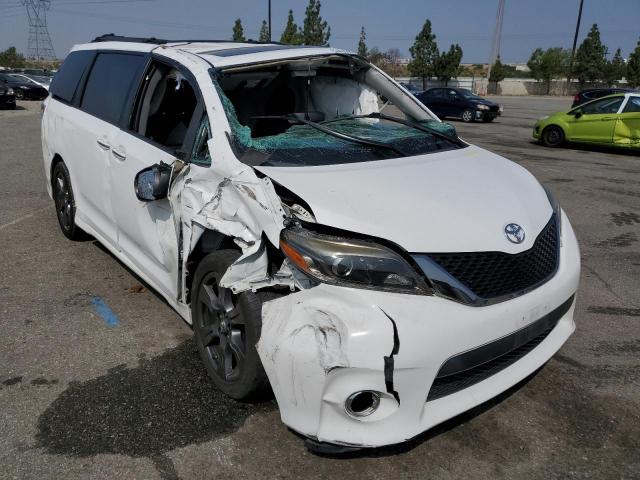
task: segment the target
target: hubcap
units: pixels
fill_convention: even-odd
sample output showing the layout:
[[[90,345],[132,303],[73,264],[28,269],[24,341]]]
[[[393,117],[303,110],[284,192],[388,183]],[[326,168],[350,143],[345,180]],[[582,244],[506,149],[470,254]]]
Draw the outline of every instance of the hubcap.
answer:
[[[216,374],[224,381],[233,381],[238,378],[244,364],[246,352],[245,345],[245,327],[244,320],[236,305],[236,300],[230,290],[219,286],[217,276],[213,273],[206,276],[201,285],[199,293],[199,318],[197,327],[200,331],[200,338],[206,355]]]
[[[58,173],[55,179],[54,186],[54,196],[58,218],[62,226],[68,231],[72,226],[73,218],[73,206],[70,189],[62,173]]]

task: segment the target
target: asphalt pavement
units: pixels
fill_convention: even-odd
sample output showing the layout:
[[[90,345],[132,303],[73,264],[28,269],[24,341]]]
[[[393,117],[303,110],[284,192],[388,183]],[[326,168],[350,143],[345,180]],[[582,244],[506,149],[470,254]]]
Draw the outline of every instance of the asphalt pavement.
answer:
[[[302,441],[281,423],[275,402],[239,403],[222,396],[209,382],[195,350],[190,329],[171,308],[95,241],[70,242],[59,232],[52,203],[45,190],[40,141],[39,104],[22,101],[18,111],[0,111],[0,409],[0,479],[41,479],[134,478],[138,479],[273,478],[527,478],[531,479],[578,478],[640,478],[640,156],[615,150],[579,148],[547,149],[531,141],[534,119],[570,106],[570,98],[532,97],[492,97],[505,107],[504,115],[491,124],[453,123],[463,138],[513,160],[529,169],[553,190],[571,220],[580,242],[583,270],[576,311],[577,331],[559,353],[533,376],[496,399],[434,429],[407,444],[336,458],[323,457],[307,452]]]

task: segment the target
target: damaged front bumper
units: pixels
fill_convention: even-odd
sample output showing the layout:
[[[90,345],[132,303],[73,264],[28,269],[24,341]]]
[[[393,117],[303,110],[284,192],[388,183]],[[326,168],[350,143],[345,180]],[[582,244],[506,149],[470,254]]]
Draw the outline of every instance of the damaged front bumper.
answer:
[[[323,284],[263,304],[263,325],[258,350],[278,403],[283,422],[294,430],[318,442],[363,447],[374,447],[403,442],[440,423],[501,393],[538,369],[561,347],[573,331],[574,296],[578,286],[580,263],[577,241],[565,216],[559,268],[555,276],[539,288],[512,300],[484,307],[468,306],[436,296],[411,295],[342,287]],[[517,360],[476,383],[443,396],[430,395],[436,377],[447,360],[510,335],[556,314],[553,327]],[[353,394],[360,391],[378,392],[379,405],[371,415],[358,417],[348,414],[344,403]]]

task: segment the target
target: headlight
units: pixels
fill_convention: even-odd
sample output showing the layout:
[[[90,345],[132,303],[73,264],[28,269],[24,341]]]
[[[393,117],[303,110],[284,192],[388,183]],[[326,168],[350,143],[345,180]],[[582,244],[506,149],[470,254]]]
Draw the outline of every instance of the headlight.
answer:
[[[489,106],[483,104],[479,104],[475,107],[479,110],[489,110]]]
[[[430,293],[429,287],[409,263],[393,250],[372,241],[353,239],[319,234],[300,227],[293,227],[282,231],[280,245],[283,252],[296,267],[309,276],[321,282],[361,288],[377,289],[418,294]]]
[[[8,88],[7,93],[7,95],[14,95],[15,93],[13,89],[12,88]]]

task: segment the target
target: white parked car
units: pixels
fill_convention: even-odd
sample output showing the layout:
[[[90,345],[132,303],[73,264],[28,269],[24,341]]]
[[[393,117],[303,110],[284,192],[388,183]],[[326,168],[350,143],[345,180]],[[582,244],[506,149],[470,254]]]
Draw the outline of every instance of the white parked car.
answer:
[[[234,399],[248,398],[271,385],[284,423],[307,438],[310,449],[373,447],[402,442],[505,391],[543,365],[574,332],[573,314],[580,269],[578,244],[568,219],[551,194],[525,168],[464,141],[386,74],[351,53],[331,48],[193,41],[174,42],[104,36],[89,44],[75,46],[54,78],[42,121],[44,168],[63,234],[73,240],[88,232],[161,294],[192,327],[201,357],[215,385]]]

